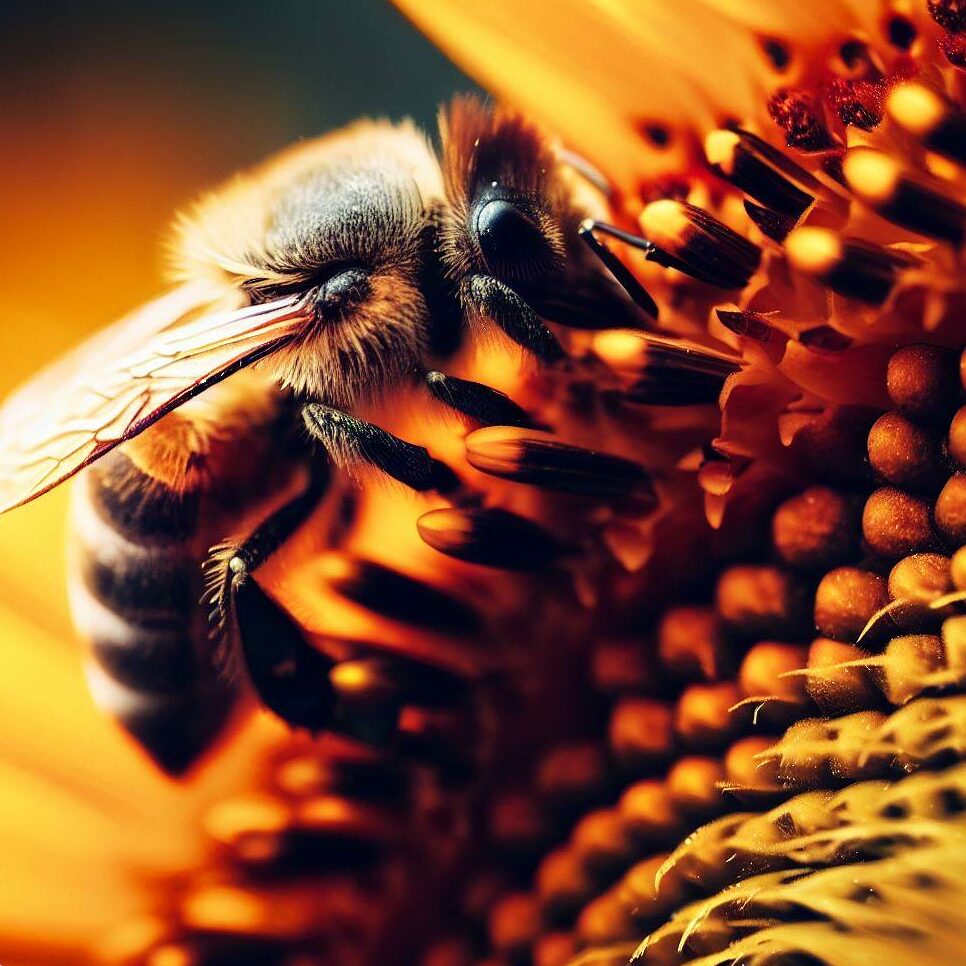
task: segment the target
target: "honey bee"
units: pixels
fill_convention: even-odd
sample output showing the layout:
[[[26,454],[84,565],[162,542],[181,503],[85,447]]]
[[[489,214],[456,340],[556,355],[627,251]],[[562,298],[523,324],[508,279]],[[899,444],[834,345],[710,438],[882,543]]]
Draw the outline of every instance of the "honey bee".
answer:
[[[300,640],[292,620],[247,578],[306,518],[326,489],[333,462],[307,444],[306,435],[334,455],[365,460],[414,489],[453,493],[460,483],[441,461],[357,417],[359,406],[418,381],[481,420],[511,423],[518,408],[492,389],[439,374],[480,323],[492,323],[544,363],[553,366],[567,355],[547,323],[581,327],[643,327],[649,317],[579,238],[584,211],[573,190],[572,165],[539,130],[517,114],[459,97],[440,113],[440,154],[412,124],[364,121],[286,151],[202,201],[176,226],[176,288],[139,309],[30,381],[0,408],[0,510],[11,509],[44,493],[80,471],[72,513],[71,602],[75,623],[95,656],[89,678],[94,695],[171,775],[183,773],[219,733],[242,685],[226,668],[225,650],[237,656],[262,703],[297,727],[325,728],[332,707],[326,677],[332,661]],[[262,511],[299,467],[309,483],[266,516]],[[199,606],[207,574],[208,605]]]

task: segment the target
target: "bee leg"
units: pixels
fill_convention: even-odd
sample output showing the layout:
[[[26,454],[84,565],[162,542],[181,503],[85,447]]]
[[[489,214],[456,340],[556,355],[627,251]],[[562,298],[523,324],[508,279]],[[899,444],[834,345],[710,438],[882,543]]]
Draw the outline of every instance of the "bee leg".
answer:
[[[544,362],[555,362],[566,358],[566,352],[530,305],[507,285],[492,276],[482,275],[471,275],[461,284],[461,292],[464,303],[481,315],[494,321],[510,338]]]
[[[506,395],[486,385],[446,375],[436,370],[426,373],[425,381],[430,393],[440,402],[483,426],[495,425],[528,428],[536,428],[537,424],[530,414]]]
[[[329,728],[332,723],[336,697],[330,677],[335,661],[307,641],[301,628],[252,578],[232,583],[230,618],[233,634],[237,639],[248,677],[261,703],[291,726],[306,728],[314,732]]]
[[[359,463],[372,465],[394,479],[419,492],[434,491],[444,494],[451,494],[461,489],[461,481],[448,466],[432,457],[425,448],[405,441],[372,424],[318,403],[307,403],[302,410],[303,419],[310,435],[323,445],[335,463],[346,468]]]
[[[203,566],[206,589],[203,602],[210,606],[209,621],[213,636],[222,637],[227,628],[234,596],[238,589],[246,584],[251,573],[269,558],[307,518],[318,504],[328,485],[328,468],[314,466],[308,485],[301,493],[272,513],[247,536],[239,540],[227,540],[211,548],[209,556]]]
[[[291,725],[318,731],[330,724],[333,700],[329,676],[333,661],[308,643],[299,627],[284,609],[268,596],[251,576],[292,534],[319,504],[328,484],[328,467],[314,466],[307,488],[271,514],[246,537],[236,541],[229,540],[213,548],[205,567],[208,592],[204,600],[211,605],[209,619],[212,633],[222,644],[225,655],[236,652],[227,643],[237,643],[246,674],[262,704]]]

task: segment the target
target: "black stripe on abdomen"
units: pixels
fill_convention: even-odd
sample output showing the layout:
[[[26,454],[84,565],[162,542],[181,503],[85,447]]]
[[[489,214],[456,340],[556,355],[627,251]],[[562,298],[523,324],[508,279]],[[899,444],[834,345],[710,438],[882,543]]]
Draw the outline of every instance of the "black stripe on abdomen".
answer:
[[[87,674],[95,701],[123,725],[167,773],[180,774],[200,755],[222,728],[233,701],[234,688],[219,674],[199,600],[202,594],[201,555],[208,542],[201,533],[197,494],[179,495],[143,474],[123,453],[112,453],[76,481],[73,506],[69,580],[73,621],[89,646],[92,661]]]

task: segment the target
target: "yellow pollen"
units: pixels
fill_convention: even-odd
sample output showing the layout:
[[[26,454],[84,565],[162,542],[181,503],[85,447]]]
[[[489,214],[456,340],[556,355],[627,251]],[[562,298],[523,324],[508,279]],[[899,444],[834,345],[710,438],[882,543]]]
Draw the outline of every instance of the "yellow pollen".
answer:
[[[239,889],[228,887],[211,887],[189,895],[185,900],[183,906],[183,915],[187,924],[200,928],[222,930],[250,930],[258,927],[264,920],[264,910],[261,903],[252,895]]]
[[[646,206],[640,215],[640,224],[646,238],[662,247],[677,247],[693,227],[686,211],[680,202],[669,199],[662,199]]]
[[[305,803],[300,810],[299,817],[304,824],[311,826],[325,827],[334,823],[346,822],[351,816],[351,808],[344,799],[334,796],[320,796]]]
[[[842,257],[842,243],[837,234],[825,229],[814,227],[803,227],[795,230],[789,234],[785,242],[785,250],[792,264],[798,269],[809,274],[820,276],[832,270]]]
[[[733,174],[735,153],[740,141],[739,137],[734,132],[726,130],[716,130],[707,135],[705,142],[705,152],[708,163],[712,165],[717,165],[723,172],[729,176]]]
[[[288,819],[288,811],[282,803],[267,796],[257,796],[253,795],[244,798],[230,799],[220,803],[211,809],[205,819],[205,825],[208,832],[218,841],[229,842],[240,836],[255,832],[280,832],[286,827]]]
[[[851,189],[863,199],[872,204],[887,202],[892,198],[902,173],[900,165],[888,155],[868,148],[858,148],[850,150],[843,161],[843,171]]]
[[[594,335],[592,344],[594,353],[612,366],[619,368],[633,368],[639,364],[642,346],[642,339],[628,330],[608,330]]]
[[[918,136],[922,136],[931,132],[941,121],[946,111],[942,98],[930,89],[919,83],[910,82],[894,89],[887,98],[886,105],[887,112],[900,126]]]
[[[330,678],[335,686],[342,692],[353,692],[364,693],[372,688],[373,677],[370,671],[366,666],[353,662],[344,662],[331,669]]]
[[[166,945],[153,951],[148,960],[148,966],[192,966],[196,961],[190,952],[181,947],[173,945]]]

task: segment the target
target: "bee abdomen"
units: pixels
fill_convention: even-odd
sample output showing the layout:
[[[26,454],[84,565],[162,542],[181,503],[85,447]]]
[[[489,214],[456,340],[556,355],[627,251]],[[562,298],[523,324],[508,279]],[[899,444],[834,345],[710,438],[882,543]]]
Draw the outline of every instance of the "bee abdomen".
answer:
[[[199,601],[202,595],[201,558],[207,542],[200,519],[198,493],[178,494],[145,475],[123,452],[115,451],[78,479],[73,506],[69,578],[74,623],[89,646],[88,680],[96,703],[124,726],[167,773],[180,774],[203,752],[224,725],[234,697],[234,689],[220,673]]]

